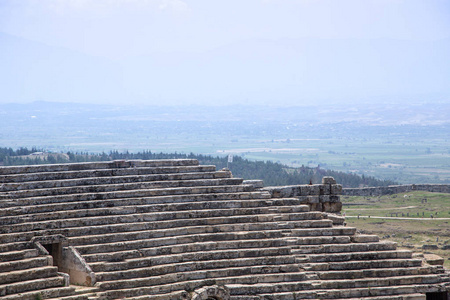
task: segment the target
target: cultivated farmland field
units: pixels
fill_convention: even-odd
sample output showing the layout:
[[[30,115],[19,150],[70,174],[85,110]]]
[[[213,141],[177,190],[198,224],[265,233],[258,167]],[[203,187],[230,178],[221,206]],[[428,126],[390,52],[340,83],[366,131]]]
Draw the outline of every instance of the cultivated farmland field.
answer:
[[[356,104],[346,107],[331,104],[291,107],[241,106],[183,106],[175,107],[153,106],[122,106],[66,104],[45,102],[0,106],[0,147],[34,147],[53,152],[108,152],[113,150],[134,152],[147,150],[158,153],[190,153],[223,156],[231,154],[252,160],[268,160],[285,164],[291,167],[309,166],[347,172],[405,183],[450,183],[450,104],[445,102],[439,103],[400,103],[395,105],[386,103]]]

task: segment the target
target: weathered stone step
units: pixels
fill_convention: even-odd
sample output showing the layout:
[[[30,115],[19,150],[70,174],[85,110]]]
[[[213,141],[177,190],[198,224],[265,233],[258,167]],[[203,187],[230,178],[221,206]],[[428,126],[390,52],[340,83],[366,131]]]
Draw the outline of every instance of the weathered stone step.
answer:
[[[262,222],[252,223],[222,224],[206,226],[192,226],[172,228],[153,230],[149,230],[115,233],[96,235],[87,235],[69,238],[71,245],[79,245],[96,244],[126,241],[148,239],[153,239],[163,237],[210,233],[229,232],[236,232],[280,230],[285,230],[285,235],[290,236],[292,231],[300,230],[295,228],[301,227],[306,222],[302,221],[291,221],[289,222]],[[321,228],[301,229],[310,231],[309,235],[322,235]],[[331,231],[337,235],[340,234],[346,234],[347,230],[343,231],[343,230],[326,227],[324,230],[335,229]],[[13,237],[15,238],[20,238],[13,234],[5,234],[2,239],[7,241]]]
[[[258,231],[226,232],[195,234],[188,234],[181,236],[173,236],[139,240],[130,240],[125,243],[109,242],[110,243],[98,244],[92,243],[84,245],[74,246],[81,254],[104,253],[140,249],[151,248],[161,246],[166,246],[180,244],[186,244],[212,242],[219,241],[224,242],[228,241],[251,240],[276,239],[274,238],[285,239],[284,230],[267,230],[265,231]]]
[[[0,296],[4,296],[8,295],[21,293],[31,291],[41,290],[51,288],[58,287],[62,287],[64,284],[64,277],[51,277],[49,278],[44,278],[18,282],[0,285]]]
[[[101,292],[97,293],[99,300],[122,299],[128,299],[144,295],[158,297],[172,293],[179,292],[183,295],[187,287],[191,291],[204,286],[206,282],[208,285],[215,284],[211,281],[199,280],[197,281],[193,281],[188,284],[182,283],[178,283],[146,287],[142,287],[127,289],[114,290]]]
[[[328,299],[351,298],[357,298],[359,299],[369,297],[379,297],[382,299],[389,296],[419,294],[429,288],[430,285],[424,284],[422,285],[414,285],[394,286],[396,285],[377,287],[378,286],[372,287],[351,288],[343,289],[333,289],[329,290],[317,291],[317,299]]]
[[[253,285],[231,284],[226,285],[229,289],[232,297],[240,295],[260,295],[264,299],[287,299],[349,299],[375,299],[379,300],[384,299],[400,299],[404,300],[410,297],[415,300],[419,295],[422,296],[429,287],[427,284],[419,285],[371,287],[367,287],[348,289],[339,289],[323,290],[314,288],[309,281],[300,282],[300,286],[287,282],[280,283],[276,285],[260,284]],[[400,295],[406,298],[395,298]]]
[[[295,282],[295,284],[300,285],[296,282],[301,282],[304,278],[304,273],[290,273],[268,274],[258,274],[223,277],[214,277],[214,273],[206,271],[206,272],[198,271],[200,272],[179,273],[160,276],[126,280],[107,282],[102,282],[98,283],[102,288],[108,290],[105,294],[111,296],[115,295],[114,290],[116,290],[125,297],[136,296],[130,293],[138,288],[142,288],[141,292],[137,295],[140,295],[150,287],[154,286],[155,287],[154,291],[161,291],[166,285],[171,284],[176,286],[183,282],[185,286],[198,283],[209,280],[219,285],[239,283],[251,285],[266,283],[271,283],[272,284],[280,282]],[[124,289],[128,293],[124,296],[123,294]]]
[[[305,236],[307,237],[294,237],[292,238],[296,240],[296,245],[312,245],[331,244],[343,244],[350,243],[351,241],[351,236],[315,236],[309,237]]]
[[[166,174],[151,174],[117,176],[109,176],[93,177],[69,179],[53,180],[29,181],[8,183],[3,183],[0,187],[0,192],[16,191],[32,189],[61,188],[65,187],[86,186],[112,184],[121,184],[145,182],[163,181],[186,180],[211,179],[230,178],[231,174],[229,171],[215,171],[211,172],[184,173]]]
[[[96,263],[92,265],[92,269],[95,270],[98,280],[111,280],[115,277],[124,278],[144,277],[149,274],[158,275],[169,273],[211,269],[218,269],[244,267],[257,267],[261,265],[272,266],[274,270],[284,270],[284,272],[289,269],[296,272],[299,271],[298,266],[294,257],[282,251],[278,256],[273,253],[275,251],[262,251],[250,253],[252,256],[238,256],[228,253],[220,253],[218,251],[209,253],[210,257],[199,257],[198,261],[193,260],[183,257],[181,261],[175,261],[173,257],[181,257],[176,255],[161,256],[152,258],[133,259],[122,262],[110,262]],[[196,263],[198,263],[198,267],[196,269]],[[274,272],[268,270],[265,272]],[[229,259],[229,264],[226,263]],[[152,265],[153,261],[156,264]]]
[[[192,166],[158,167],[127,168],[125,169],[105,169],[73,171],[61,172],[34,173],[28,174],[4,175],[0,175],[0,181],[4,183],[33,182],[41,181],[60,180],[74,179],[83,178],[102,177],[125,176],[161,174],[191,173],[208,172],[215,172],[216,170],[215,166],[203,165],[201,166]]]
[[[419,294],[415,293],[416,294],[391,295],[387,295],[379,297],[378,296],[374,297],[366,297],[363,299],[374,300],[426,300],[426,295],[424,294]],[[345,298],[345,300],[360,300],[361,298],[357,297],[359,298]],[[339,300],[344,300],[342,299],[336,299]]]
[[[8,252],[22,250],[29,249],[30,247],[29,243],[27,242],[15,242],[11,243],[4,243],[0,244],[0,252]],[[4,228],[2,227],[0,227],[0,228]]]
[[[7,296],[0,298],[3,300],[25,300],[48,299],[71,300],[87,300],[87,297],[81,296],[76,297],[69,295],[73,295],[75,289],[72,287],[55,287],[57,288],[52,288],[26,292]]]
[[[0,273],[0,285],[5,284],[9,284],[15,282],[21,281],[30,280],[55,276],[57,275],[57,267],[49,266],[42,267],[34,268],[29,268],[25,270],[17,270],[5,272],[6,271],[0,270],[4,273]]]
[[[126,300],[157,300],[182,299],[187,299],[188,295],[189,294],[185,291],[178,291],[174,292],[171,292],[158,295],[147,295],[132,297],[127,297]]]
[[[8,261],[4,262],[0,262],[0,270],[3,272],[9,272],[13,271],[24,270],[30,268],[42,267],[50,265],[52,261],[52,257],[50,256],[37,256],[39,257],[34,257],[20,260]]]
[[[99,291],[98,287],[92,286],[70,285],[75,288],[75,294],[80,295],[90,295],[94,294]]]
[[[256,248],[279,247],[285,247],[290,245],[290,243],[284,239],[259,239],[255,240],[236,240],[205,242],[199,242],[187,244],[155,246],[150,248],[143,248],[124,251],[110,252],[104,253],[84,254],[83,257],[88,263],[101,262],[101,261],[116,262],[124,261],[125,259],[140,258],[143,256],[151,256],[168,255],[193,252],[200,252],[216,250]]]
[[[34,249],[26,249],[24,250],[5,252],[0,253],[0,262],[4,262],[18,260],[22,260],[24,259],[38,256],[38,251]]]
[[[68,237],[76,237],[84,235],[94,235],[115,234],[131,232],[137,233],[152,230],[163,230],[175,228],[179,228],[205,226],[214,226],[213,228],[218,231],[228,231],[227,226],[233,229],[238,225],[240,229],[248,226],[250,230],[260,229],[260,226],[267,229],[288,228],[320,228],[331,227],[331,220],[298,220],[280,223],[276,219],[279,215],[268,214],[266,215],[249,215],[222,217],[200,218],[175,219],[171,220],[159,220],[129,224],[96,225],[89,227],[83,227],[69,228],[62,230],[51,230],[55,234],[63,234]],[[274,223],[272,227],[269,223]]]
[[[350,279],[362,278],[377,277],[393,277],[397,276],[420,275],[424,275],[431,274],[432,270],[427,267],[415,267],[411,268],[386,268],[370,269],[354,270],[332,271],[327,271],[317,272],[317,274],[321,280],[327,280]]]
[[[408,250],[396,250],[394,251],[388,250],[384,251],[377,251],[357,252],[335,253],[313,254],[309,254],[308,256],[311,262],[332,262],[351,261],[370,260],[389,259],[400,258],[404,259],[408,259],[412,257],[412,252]]]
[[[268,300],[289,300],[318,299],[315,294],[314,291],[308,291],[301,291],[283,292],[263,293],[256,296],[240,295],[234,295],[230,297],[230,300],[246,300],[248,296],[249,298],[247,299]],[[251,298],[253,297],[258,297],[256,298]]]
[[[333,244],[309,245],[304,245],[293,247],[292,254],[315,254],[328,253],[351,252],[374,251],[391,250],[395,250],[397,243],[388,241],[388,242],[365,243],[337,244],[339,245]]]
[[[31,165],[21,166],[9,166],[0,168],[0,175],[28,173],[44,173],[49,172],[53,173],[58,172],[76,171],[85,170],[113,169],[122,168],[151,168],[169,166],[196,166],[200,164],[197,159],[159,159],[157,160],[122,160],[102,162],[88,162],[78,163],[56,164]]]
[[[65,202],[73,202],[99,200],[101,201],[115,199],[163,196],[182,195],[218,193],[234,193],[249,192],[253,191],[253,186],[249,185],[225,185],[221,186],[208,186],[188,187],[172,188],[150,189],[144,189],[125,191],[102,192],[88,193],[72,194],[53,196],[34,197],[26,198],[14,199],[15,206],[22,207],[32,205],[32,206],[46,204]],[[21,210],[8,210],[13,213],[18,211],[20,215]],[[0,215],[8,215],[8,213],[4,212]]]
[[[422,260],[418,259],[407,259],[402,258],[398,259],[386,259],[370,260],[350,261],[338,262],[316,263],[312,263],[308,266],[304,266],[309,270],[326,271],[326,270],[335,271],[358,270],[363,269],[386,268],[401,268],[420,267],[422,264]]]
[[[47,298],[45,299],[52,300],[50,299],[61,300],[87,300],[90,298],[86,295],[69,295],[71,296],[67,296],[61,297],[59,296],[55,298]]]
[[[275,285],[273,284],[262,283],[247,285],[249,284],[236,283],[232,283],[226,284],[230,291],[230,296],[247,295],[251,296],[252,295],[280,293],[286,292],[291,293],[297,291],[305,291],[304,294],[310,294],[313,292],[312,289],[313,287],[310,281],[290,282],[283,282],[281,281]]]
[[[291,198],[271,201],[269,193],[257,191],[255,192],[227,193],[184,195],[172,195],[153,197],[130,198],[82,201],[78,202],[58,203],[28,206],[22,207],[13,207],[0,210],[0,224],[12,224],[28,222],[35,222],[56,219],[64,219],[79,218],[93,216],[101,216],[131,214],[138,214],[162,211],[171,211],[195,209],[213,209],[267,206],[300,205],[299,200]],[[305,210],[304,205],[301,210]]]
[[[109,272],[121,270],[134,269],[162,265],[174,264],[174,266],[178,263],[212,260],[227,260],[245,258],[272,257],[277,256],[282,257],[282,261],[289,260],[285,263],[293,263],[296,259],[292,256],[290,256],[290,247],[271,247],[273,248],[256,249],[258,248],[242,249],[232,249],[216,250],[200,252],[178,253],[179,254],[152,256],[130,259],[120,262],[103,262],[91,263],[90,265],[94,272]],[[239,263],[239,260],[234,263]]]
[[[147,268],[148,274],[143,270],[136,269],[137,274],[132,274],[132,272],[121,272],[105,274],[98,279],[97,285],[102,289],[107,290],[111,289],[132,288],[138,286],[147,286],[152,285],[156,278],[158,284],[164,284],[172,282],[172,280],[181,280],[200,279],[242,276],[249,275],[258,276],[262,274],[267,275],[279,276],[279,274],[298,274],[295,280],[304,280],[304,274],[299,272],[298,266],[292,264],[290,265],[281,265],[277,266],[271,265],[245,266],[235,267],[215,268],[212,266],[204,268],[194,269],[196,267],[179,270],[170,266],[165,266],[166,272],[161,268]],[[156,271],[154,274],[152,271]]]
[[[276,219],[279,215],[268,214],[266,215],[249,215],[222,217],[200,218],[177,219],[169,220],[163,220],[135,223],[131,225],[127,223],[120,224],[73,228],[69,228],[60,232],[57,230],[51,232],[64,234],[66,237],[86,235],[115,234],[131,232],[137,233],[141,231],[156,230],[163,230],[175,228],[180,228],[204,226],[212,226],[213,230],[222,231],[232,230],[237,227],[239,231],[248,226],[248,230],[260,230],[260,226],[265,229],[290,228],[318,228],[331,227],[331,220],[298,220],[280,223]],[[227,224],[230,229],[227,230]]]
[[[288,300],[311,299],[331,299],[329,298],[320,298],[316,295],[315,291],[298,291],[296,292],[287,292],[266,294],[262,294],[258,295],[258,300],[281,300],[279,299]],[[401,295],[385,295],[380,297],[378,296],[372,297],[344,298],[334,299],[337,300],[360,300],[364,299],[371,300],[426,300],[426,296],[423,294],[405,294]],[[232,296],[229,300],[246,300],[248,296]],[[247,299],[252,299],[251,297]]]
[[[99,299],[103,300],[121,298],[129,298],[136,297],[141,295],[158,296],[175,291],[184,291],[186,290],[193,291],[202,287],[227,282],[226,277],[225,279],[193,280],[186,282],[178,282],[171,284],[162,285],[147,287],[142,287],[108,291],[99,294]],[[266,287],[272,289],[283,289],[283,287],[278,287],[278,283],[275,285],[272,283],[244,284],[234,283],[222,284],[223,285],[244,287],[256,291],[261,287]],[[310,288],[310,283],[298,282],[286,282],[281,285],[290,286],[289,290],[306,290]],[[240,277],[232,281],[239,281]],[[247,293],[247,295],[252,295],[252,293]],[[247,300],[252,298],[249,297]]]
[[[141,225],[148,228],[147,222],[165,221],[170,220],[183,219],[187,217],[192,218],[210,218],[248,216],[257,215],[262,219],[264,214],[269,218],[271,217],[281,221],[298,220],[319,220],[321,216],[320,212],[307,212],[308,208],[307,206],[298,207],[296,206],[285,207],[295,212],[286,212],[286,209],[282,209],[285,213],[281,214],[277,212],[277,207],[263,207],[241,208],[218,209],[186,210],[133,214],[126,215],[76,218],[71,219],[69,218],[57,220],[53,219],[49,221],[32,222],[12,225],[5,225],[0,228],[0,233],[26,232],[56,228],[71,228],[89,226],[98,226],[99,230],[103,226],[121,226],[118,224],[127,224],[131,228],[137,228]],[[104,231],[107,232],[115,228]],[[301,209],[306,212],[301,212]]]
[[[131,183],[109,184],[66,187],[61,187],[33,189],[6,192],[0,194],[3,198],[8,197],[12,199],[38,197],[53,196],[57,196],[71,194],[96,193],[118,192],[123,191],[150,189],[160,189],[184,187],[210,186],[231,185],[238,185],[242,183],[244,179],[236,178],[223,178],[219,179],[186,180],[166,181],[159,181]]]
[[[137,223],[132,225],[126,223],[124,224],[85,227],[46,229],[30,232],[20,232],[0,234],[0,242],[9,243],[16,241],[27,241],[37,236],[61,234],[69,238],[72,245],[78,245],[82,244],[115,242],[142,239],[150,239],[165,236],[184,235],[194,233],[247,231],[260,230],[293,229],[297,228],[312,227],[316,230],[319,228],[329,228],[333,223],[329,220],[306,220],[279,222],[274,220],[277,215],[258,215],[254,216],[243,216],[218,218],[178,219],[165,221]]]
[[[315,229],[315,228],[311,229],[307,228],[303,229],[293,229],[290,236],[296,237],[319,236],[326,236],[353,235],[356,233],[356,228],[352,227],[336,226],[328,228],[326,228]]]
[[[368,243],[379,242],[379,237],[376,235],[372,235],[358,234],[353,236],[352,237],[352,242],[355,243]]]
[[[440,280],[439,276],[434,274],[429,275],[423,275],[417,276],[413,275],[403,276],[399,276],[383,278],[363,278],[353,279],[327,280],[319,282],[318,283],[322,289],[346,289],[370,287],[378,287],[394,285],[404,285],[427,284],[433,284],[439,282]]]

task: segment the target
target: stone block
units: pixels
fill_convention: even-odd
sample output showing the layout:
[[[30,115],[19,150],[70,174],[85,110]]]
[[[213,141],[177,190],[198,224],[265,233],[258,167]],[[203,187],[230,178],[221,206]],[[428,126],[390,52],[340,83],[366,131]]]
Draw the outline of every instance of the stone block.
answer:
[[[332,203],[336,202],[340,202],[340,196],[335,195],[331,195],[329,198],[329,202],[334,202]]]
[[[323,184],[325,185],[321,185],[319,186],[320,192],[319,190],[320,194],[321,195],[330,195],[331,191],[331,185],[327,184]]]
[[[320,203],[320,199],[319,197],[321,196],[306,196],[307,200],[307,203]]]
[[[336,195],[341,195],[342,193],[342,185],[336,184],[335,185],[331,185],[331,194]]]
[[[307,196],[299,196],[297,197],[301,204],[306,204],[308,203],[308,199]]]
[[[424,254],[424,257],[427,263],[431,265],[441,265],[441,267],[444,263],[444,258],[441,257],[437,255],[433,254]]]
[[[438,248],[438,246],[437,245],[429,244],[424,244],[426,245],[422,245],[422,249],[425,250],[437,250]]]
[[[302,196],[315,195],[319,195],[320,193],[320,185],[304,185],[300,186],[300,195]]]
[[[327,212],[336,213],[341,211],[342,207],[342,203],[340,202],[326,202],[321,204],[323,209],[322,211]]]
[[[329,176],[324,176],[322,179],[322,184],[336,184],[336,181],[333,177]]]
[[[265,187],[264,186],[263,181],[261,180],[244,180],[243,183],[244,184],[252,185],[253,187],[253,188],[257,189]]]
[[[279,198],[283,197],[281,195],[281,190],[277,188],[272,189],[270,190],[271,194],[272,197],[275,198]]]
[[[322,203],[318,203],[319,202],[315,203],[309,203],[310,209],[312,211],[323,211],[322,207]]]
[[[281,191],[282,198],[283,197],[293,197],[294,195],[294,191],[292,187],[283,187]]]
[[[293,197],[300,196],[301,194],[301,186],[299,185],[295,185],[297,186],[289,186],[289,187],[292,191],[291,197]]]
[[[330,202],[330,195],[323,195],[319,196],[319,202],[321,203]]]

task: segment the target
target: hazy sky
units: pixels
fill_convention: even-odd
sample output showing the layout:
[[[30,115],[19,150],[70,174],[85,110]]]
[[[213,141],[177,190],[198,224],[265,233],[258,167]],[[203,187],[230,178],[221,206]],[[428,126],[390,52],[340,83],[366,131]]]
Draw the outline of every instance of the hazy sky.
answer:
[[[430,94],[448,95],[449,90],[442,82],[449,82],[447,66],[449,58],[446,54],[450,36],[450,0],[416,0],[226,0],[0,0],[0,63],[4,64],[0,78],[4,83],[0,91],[0,103],[42,100],[57,101],[168,104],[185,103],[276,103],[293,104],[315,99],[369,98],[375,96]],[[395,65],[398,55],[406,51],[409,56],[400,65]],[[421,65],[411,69],[407,67],[424,60]],[[435,56],[435,60],[428,61],[428,56]],[[406,77],[400,80],[403,71]],[[390,70],[393,61],[395,66]]]

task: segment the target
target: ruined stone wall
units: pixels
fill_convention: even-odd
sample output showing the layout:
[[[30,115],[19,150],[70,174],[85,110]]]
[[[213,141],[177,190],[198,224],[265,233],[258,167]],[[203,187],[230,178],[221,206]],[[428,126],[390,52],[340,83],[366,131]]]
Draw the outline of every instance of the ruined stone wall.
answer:
[[[344,188],[341,195],[352,196],[378,196],[394,194],[401,193],[407,193],[413,191],[423,191],[445,193],[450,193],[450,184],[412,184],[408,185],[396,185],[384,187],[355,188]]]
[[[271,193],[272,198],[283,198],[294,197],[299,199],[301,203],[309,206],[311,210],[324,212],[337,213],[341,211],[342,205],[340,198],[342,191],[342,185],[336,184],[334,177],[324,177],[322,180],[322,184],[306,185],[279,186],[275,187],[266,187],[262,189]]]

